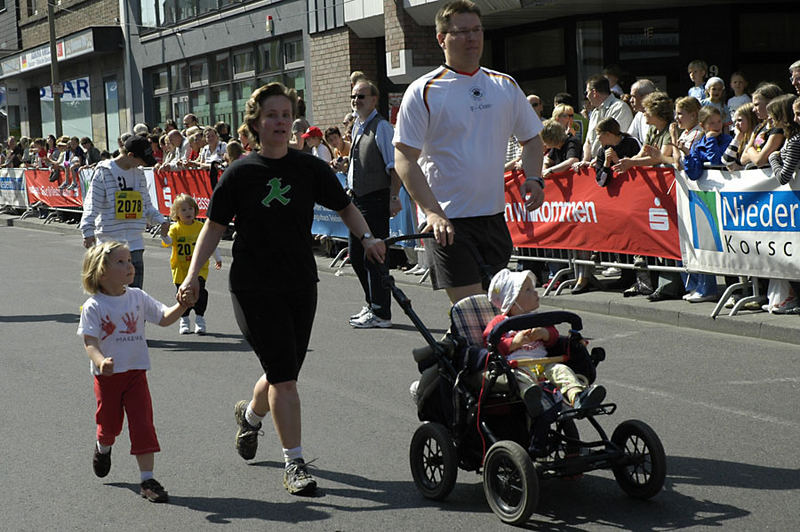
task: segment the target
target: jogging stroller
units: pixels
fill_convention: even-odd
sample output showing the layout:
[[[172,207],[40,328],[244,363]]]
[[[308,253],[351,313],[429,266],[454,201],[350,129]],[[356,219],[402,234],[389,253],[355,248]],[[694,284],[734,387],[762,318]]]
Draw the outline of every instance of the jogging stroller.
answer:
[[[581,335],[582,319],[572,312],[544,312],[513,317],[503,321],[489,335],[488,349],[483,347],[483,331],[496,312],[486,296],[473,296],[457,302],[451,310],[451,330],[442,341],[435,340],[411,307],[411,303],[387,271],[383,277],[396,300],[428,344],[412,351],[421,374],[415,390],[419,418],[422,422],[412,437],[409,454],[411,471],[417,488],[427,499],[440,500],[445,499],[454,487],[459,468],[482,474],[484,493],[493,512],[505,523],[522,524],[530,517],[538,504],[540,479],[575,476],[596,469],[611,469],[621,489],[634,498],[649,499],[662,489],[666,473],[666,459],[662,444],[655,431],[642,421],[628,419],[617,426],[610,439],[595,417],[615,413],[617,405],[610,403],[574,410],[549,383],[542,384],[542,413],[533,419],[528,413],[512,370],[515,362],[510,362],[497,351],[496,344],[506,331],[569,323],[569,336],[560,339],[558,357],[536,360],[539,364],[562,361],[593,382],[596,366],[606,357],[603,348],[595,348],[588,354]],[[599,440],[582,441],[576,423],[585,419],[597,432]],[[421,234],[386,239],[387,246],[399,239],[421,238]]]

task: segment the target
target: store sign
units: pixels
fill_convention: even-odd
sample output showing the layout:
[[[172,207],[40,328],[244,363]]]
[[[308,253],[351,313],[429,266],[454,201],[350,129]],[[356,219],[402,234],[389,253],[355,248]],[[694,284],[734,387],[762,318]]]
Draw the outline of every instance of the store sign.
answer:
[[[50,64],[51,56],[49,43],[5,59],[0,64],[1,69],[0,78],[4,78],[19,73],[39,68]],[[56,44],[56,54],[59,62],[88,53],[94,52],[93,33],[90,28],[66,39],[58,40]]]
[[[77,78],[79,79],[65,81],[60,84],[63,91],[61,94],[61,101],[66,103],[72,101],[90,101],[90,92],[89,77]],[[40,87],[40,101],[54,101],[50,85],[45,87]]]

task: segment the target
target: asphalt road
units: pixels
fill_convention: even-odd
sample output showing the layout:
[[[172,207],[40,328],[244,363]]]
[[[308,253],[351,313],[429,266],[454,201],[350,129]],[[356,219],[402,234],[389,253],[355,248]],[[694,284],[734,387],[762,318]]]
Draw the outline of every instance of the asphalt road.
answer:
[[[417,494],[408,466],[409,441],[418,423],[407,385],[418,376],[409,350],[422,342],[407,317],[395,314],[393,329],[356,331],[346,324],[347,316],[362,306],[356,279],[321,273],[320,302],[310,351],[300,379],[306,458],[315,459],[319,496],[301,499],[287,494],[281,485],[282,459],[273,429],[267,425],[256,460],[246,464],[234,451],[233,404],[249,395],[260,368],[236,328],[226,287],[227,269],[210,274],[209,336],[178,336],[176,327],[147,326],[153,368],[149,376],[162,452],[156,456],[156,476],[170,492],[170,505],[153,505],[138,496],[138,472],[124,431],[114,448],[112,472],[104,480],[94,477],[90,463],[94,437],[93,398],[87,358],[76,332],[82,295],[79,278],[82,249],[77,236],[0,226],[0,479],[4,488],[0,503],[3,530],[197,530],[214,528],[228,530],[490,530],[504,528],[485,502],[479,475],[459,471],[458,485],[445,503],[431,503]],[[800,408],[800,347],[584,313],[585,334],[609,353],[598,374],[620,409],[601,423],[608,430],[630,417],[646,421],[661,436],[669,459],[665,490],[648,503],[630,499],[618,488],[610,472],[593,472],[576,481],[543,482],[539,507],[527,526],[539,530],[661,530],[665,529],[792,530],[800,521]],[[447,326],[445,297],[420,286],[402,285],[424,321],[438,336]],[[167,249],[147,248],[145,289],[157,299],[170,302],[174,289],[169,274]]]

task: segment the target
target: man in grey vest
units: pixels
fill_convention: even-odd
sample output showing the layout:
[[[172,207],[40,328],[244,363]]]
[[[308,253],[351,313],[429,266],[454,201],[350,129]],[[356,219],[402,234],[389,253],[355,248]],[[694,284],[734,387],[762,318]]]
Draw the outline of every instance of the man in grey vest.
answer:
[[[377,265],[364,260],[363,240],[372,237],[383,239],[389,237],[389,219],[402,209],[399,198],[400,180],[394,168],[393,128],[387,120],[378,114],[376,109],[379,93],[377,87],[367,79],[356,82],[351,93],[351,104],[356,116],[352,131],[352,140],[347,182],[353,201],[375,234],[349,235],[349,253],[351,264],[358,277],[364,291],[366,303],[360,312],[350,317],[350,325],[356,328],[391,327],[391,296],[388,288],[382,286],[380,270]]]

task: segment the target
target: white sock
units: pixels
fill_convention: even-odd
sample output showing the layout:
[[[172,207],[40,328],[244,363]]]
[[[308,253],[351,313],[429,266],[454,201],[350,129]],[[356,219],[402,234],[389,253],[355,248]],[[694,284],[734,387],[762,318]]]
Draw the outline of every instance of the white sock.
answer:
[[[99,441],[96,441],[96,446],[98,450],[101,454],[108,454],[110,451],[112,447],[110,446],[106,446],[102,445]]]
[[[142,471],[141,470],[140,475],[141,482],[145,482],[147,480],[155,478],[152,471]]]
[[[245,416],[247,423],[254,427],[256,427],[261,423],[265,416],[260,416],[254,412],[254,411],[249,403],[246,411]]]
[[[297,446],[297,447],[290,449],[283,448],[284,459],[286,464],[294,460],[301,459],[303,458],[302,450],[302,446]]]

